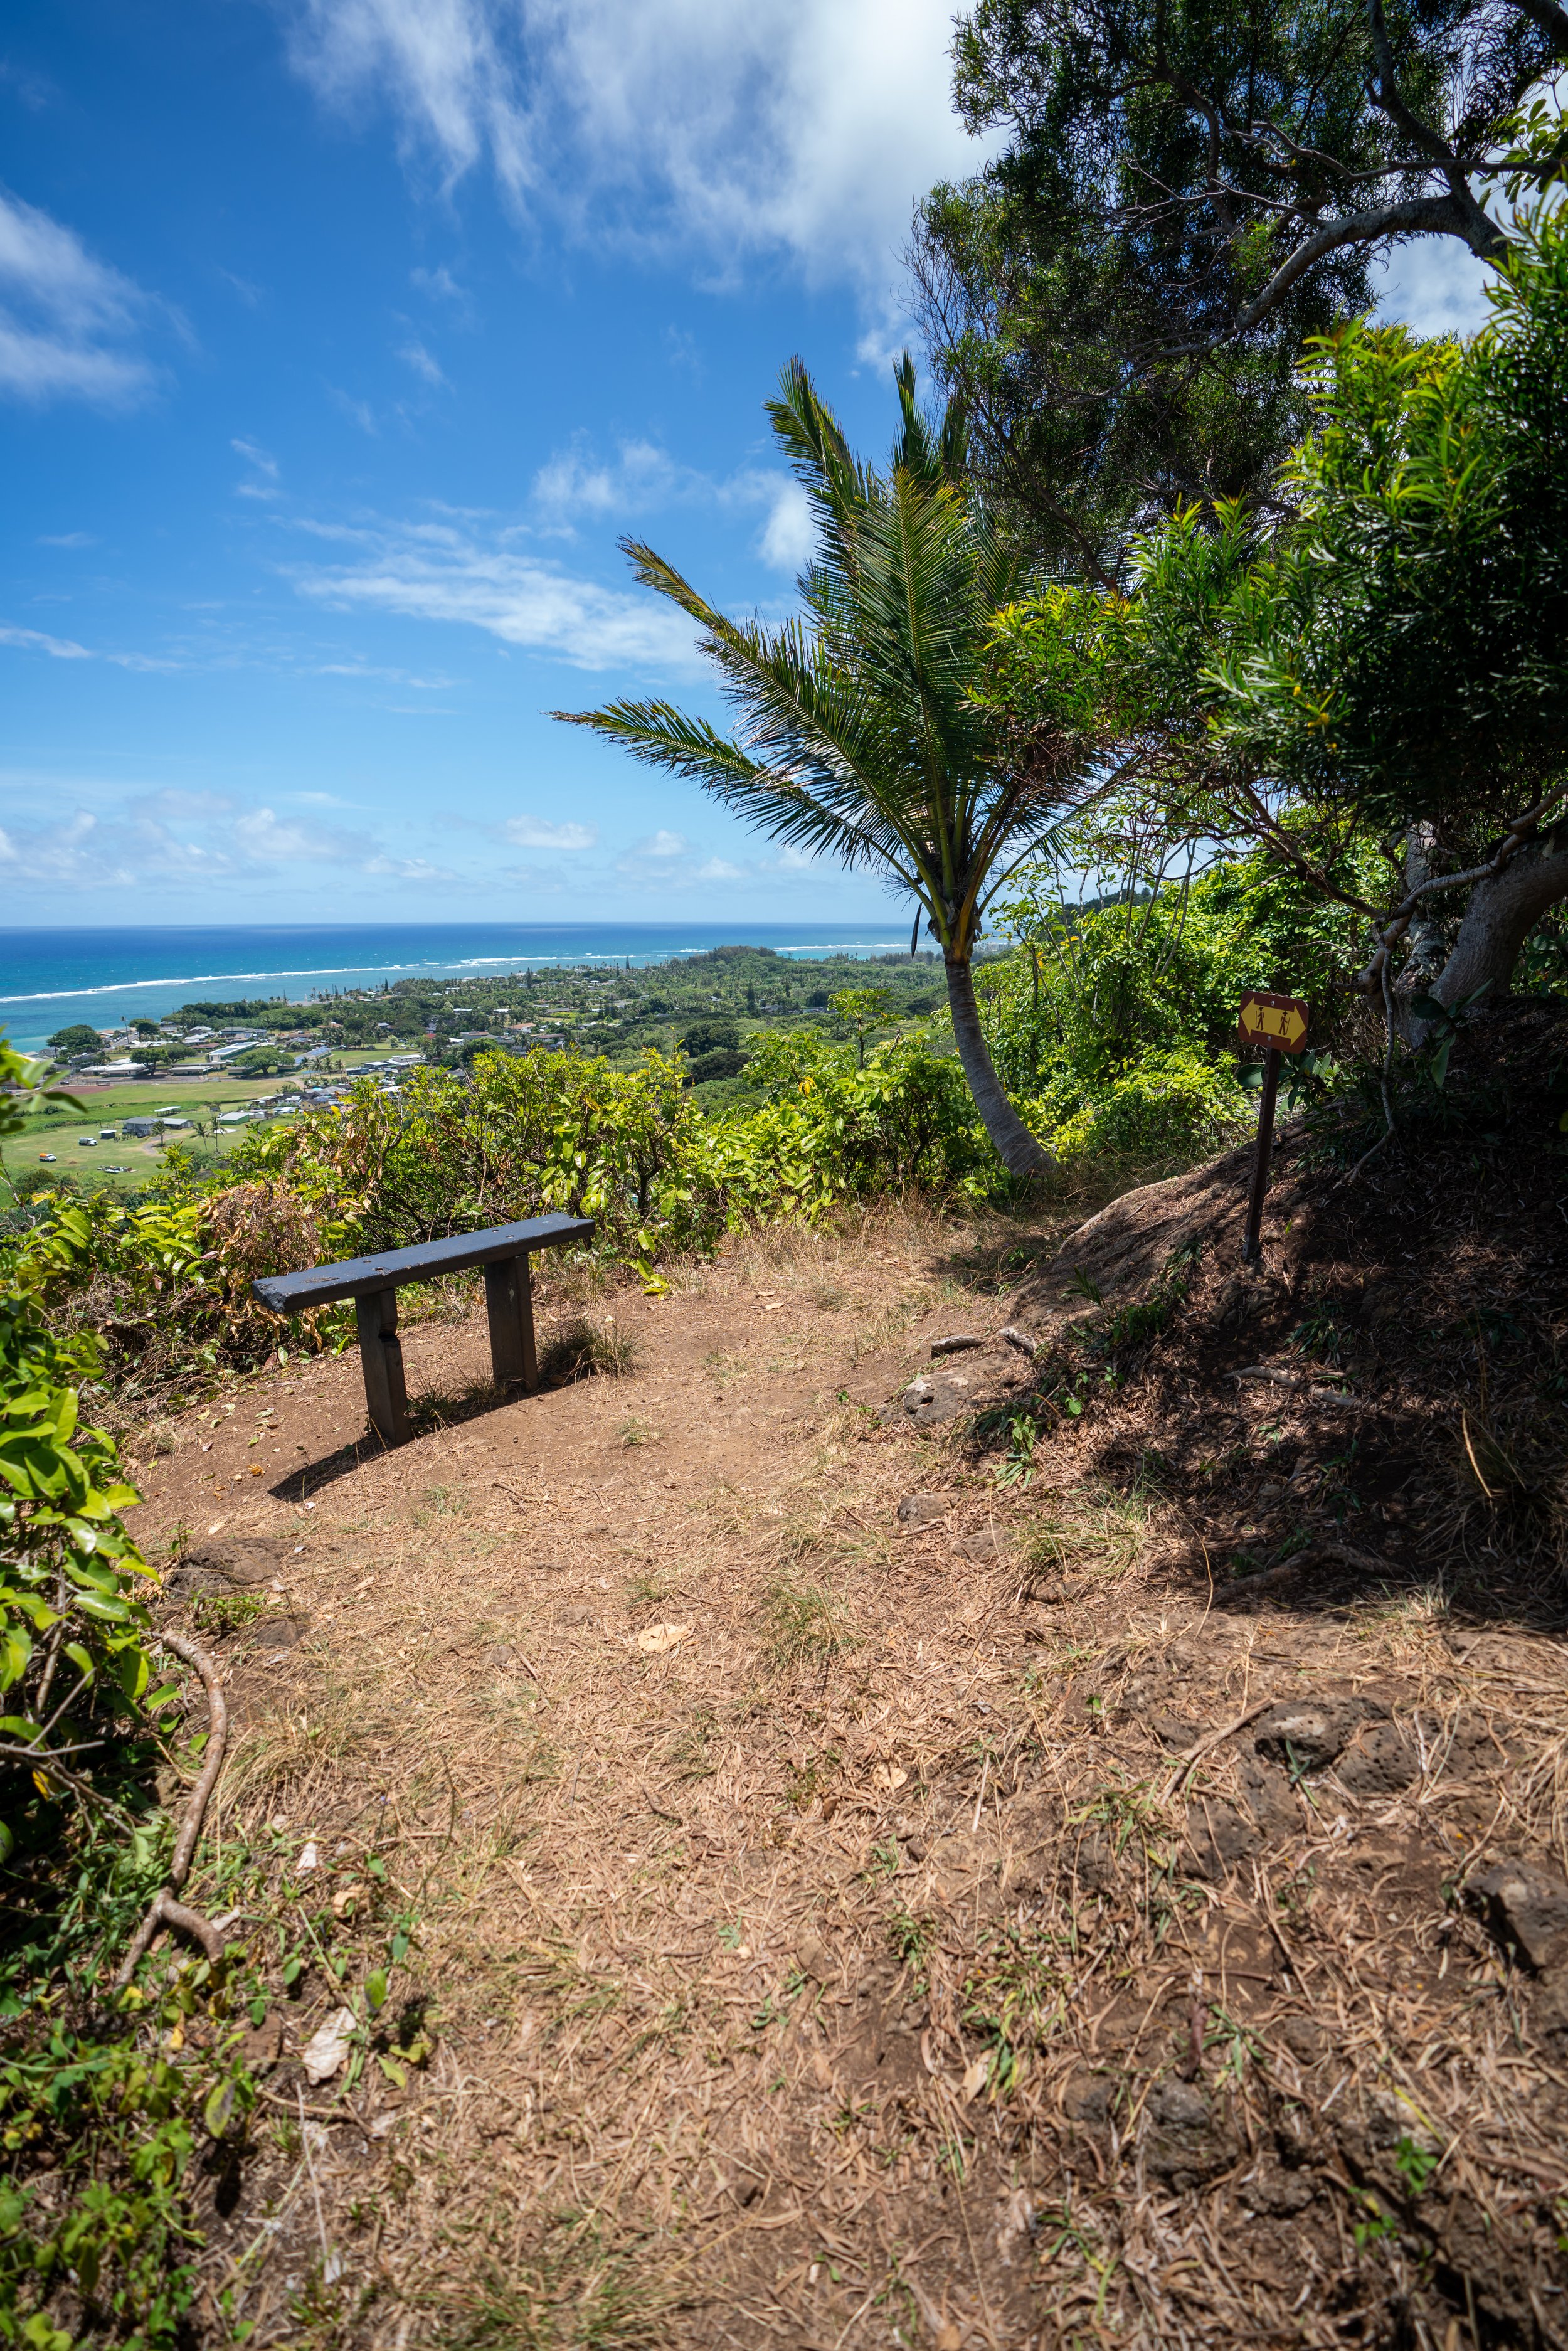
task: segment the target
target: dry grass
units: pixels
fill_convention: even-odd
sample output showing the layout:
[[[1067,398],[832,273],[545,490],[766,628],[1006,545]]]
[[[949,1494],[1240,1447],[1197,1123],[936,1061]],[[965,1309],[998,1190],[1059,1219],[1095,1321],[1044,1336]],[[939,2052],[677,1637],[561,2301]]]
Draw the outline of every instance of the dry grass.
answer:
[[[340,2115],[308,2150],[287,2113],[267,2110],[237,2214],[210,2220],[212,2291],[243,2274],[235,2313],[261,2346],[810,2346],[1402,2345],[1429,2351],[1563,2340],[1563,2107],[1540,2000],[1466,1908],[1464,1883],[1492,1850],[1568,1853],[1568,1699],[1553,1640],[1505,1624],[1470,1647],[1437,1591],[1400,1583],[1310,1612],[1228,1610],[1180,1560],[1176,1499],[1042,1449],[1036,1485],[1003,1487],[958,1439],[878,1416],[955,1312],[1003,1322],[1008,1255],[1037,1253],[1039,1228],[952,1227],[918,1213],[745,1244],[665,1301],[617,1294],[614,1324],[638,1345],[629,1388],[591,1382],[448,1427],[321,1490],[316,1515],[269,1518],[302,1643],[236,1669],[243,1744],[224,1785],[220,1834],[267,1853],[277,1899],[318,1915],[376,1858],[415,1936],[394,1993],[428,2003],[429,2061],[308,2095]],[[1270,1695],[1385,1705],[1416,1757],[1408,1784],[1367,1792],[1333,1770],[1264,1772],[1246,1729],[1186,1767],[1176,1755]],[[359,1980],[312,1969],[278,2004],[294,2050]],[[914,1490],[939,1498],[941,1520],[903,1526],[895,1505]],[[316,1887],[285,1895],[307,1841],[323,1856]],[[194,1515],[173,1474],[162,1510]]]

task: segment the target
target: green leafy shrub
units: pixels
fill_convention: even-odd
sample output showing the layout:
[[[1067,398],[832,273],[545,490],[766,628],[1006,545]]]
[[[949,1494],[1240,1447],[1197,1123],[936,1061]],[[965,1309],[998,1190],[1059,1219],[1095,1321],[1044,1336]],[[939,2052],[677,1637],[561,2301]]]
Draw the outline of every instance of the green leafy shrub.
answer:
[[[90,1340],[62,1341],[51,1331],[34,1298],[0,1290],[0,1859],[12,1851],[26,1812],[55,1786],[76,1786],[85,1763],[159,1701],[146,1697],[152,1674],[144,1598],[152,1574],[117,1513],[141,1498],[121,1476],[114,1446],[104,1431],[79,1424],[79,1383],[97,1365]]]
[[[1197,1046],[1181,1046],[1165,1051],[1152,1050],[1103,1084],[1097,1095],[1056,1128],[1052,1145],[1065,1165],[1109,1155],[1145,1162],[1196,1158],[1224,1147],[1245,1131],[1249,1117],[1247,1099],[1232,1068],[1208,1059]]]

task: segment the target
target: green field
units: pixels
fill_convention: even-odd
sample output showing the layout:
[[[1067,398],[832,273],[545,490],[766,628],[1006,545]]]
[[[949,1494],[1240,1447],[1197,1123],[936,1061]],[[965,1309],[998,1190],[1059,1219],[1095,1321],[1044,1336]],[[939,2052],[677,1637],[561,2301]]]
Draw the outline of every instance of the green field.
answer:
[[[166,1071],[152,1081],[134,1081],[98,1089],[86,1084],[72,1088],[83,1106],[80,1113],[57,1106],[26,1117],[21,1134],[0,1140],[0,1165],[12,1181],[41,1167],[51,1179],[68,1174],[78,1184],[133,1192],[143,1188],[158,1172],[164,1144],[159,1138],[102,1140],[99,1131],[130,1118],[144,1118],[174,1103],[192,1124],[166,1137],[191,1149],[202,1164],[212,1165],[228,1155],[242,1129],[215,1127],[217,1115],[281,1091],[280,1080],[215,1077],[193,1081],[172,1077]],[[350,1076],[365,1055],[346,1054],[334,1076]]]

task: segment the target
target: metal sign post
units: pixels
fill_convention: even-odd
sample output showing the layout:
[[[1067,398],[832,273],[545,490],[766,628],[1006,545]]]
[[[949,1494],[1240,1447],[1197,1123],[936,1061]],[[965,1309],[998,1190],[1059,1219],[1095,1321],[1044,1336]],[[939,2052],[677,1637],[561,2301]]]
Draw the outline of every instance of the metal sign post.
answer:
[[[1260,1218],[1267,1192],[1282,1054],[1297,1055],[1305,1050],[1310,1011],[1305,1001],[1290,997],[1250,991],[1243,996],[1237,1023],[1241,1042],[1265,1045],[1264,1076],[1260,1111],[1256,1160],[1243,1247],[1243,1263],[1253,1266],[1260,1260]]]

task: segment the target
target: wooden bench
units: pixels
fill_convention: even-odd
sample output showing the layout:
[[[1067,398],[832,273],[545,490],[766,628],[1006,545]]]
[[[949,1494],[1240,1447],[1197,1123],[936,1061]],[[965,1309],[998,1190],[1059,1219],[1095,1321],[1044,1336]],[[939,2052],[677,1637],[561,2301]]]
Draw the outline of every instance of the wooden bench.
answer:
[[[354,1298],[369,1417],[388,1445],[404,1442],[411,1434],[396,1309],[398,1287],[479,1266],[484,1268],[493,1370],[497,1387],[518,1384],[531,1394],[538,1385],[528,1259],[530,1251],[591,1238],[593,1221],[563,1214],[553,1214],[506,1226],[392,1250],[363,1259],[254,1280],[253,1291],[272,1312],[286,1315],[348,1298]]]

